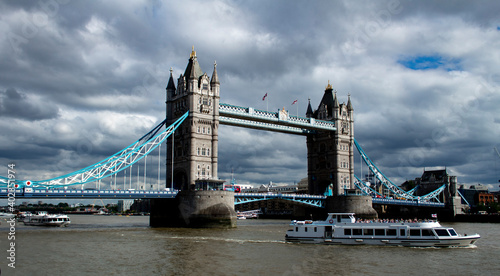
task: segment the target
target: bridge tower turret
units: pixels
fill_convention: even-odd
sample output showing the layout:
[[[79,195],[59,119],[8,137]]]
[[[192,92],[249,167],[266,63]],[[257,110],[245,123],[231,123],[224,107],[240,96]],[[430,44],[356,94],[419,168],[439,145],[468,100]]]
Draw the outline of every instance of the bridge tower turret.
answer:
[[[166,107],[167,125],[172,123],[189,110],[189,116],[175,133],[174,138],[174,145],[172,149],[172,138],[167,139],[167,173],[166,186],[181,190],[194,189],[196,184],[201,189],[213,188],[219,183],[217,174],[219,113],[218,108],[220,96],[220,86],[215,63],[212,78],[202,71],[193,47],[185,72],[177,78],[177,87],[175,87],[171,70],[170,78],[166,90]]]
[[[336,93],[333,93],[333,89],[330,83],[328,83],[318,109],[313,112],[309,103],[306,116],[320,120],[333,121],[337,129],[335,132],[329,131],[318,131],[307,136],[308,162],[308,172],[309,194],[323,194],[340,195],[344,194],[346,190],[354,188],[353,151],[354,142],[353,129],[353,116],[354,112],[349,94],[348,103],[339,104]]]

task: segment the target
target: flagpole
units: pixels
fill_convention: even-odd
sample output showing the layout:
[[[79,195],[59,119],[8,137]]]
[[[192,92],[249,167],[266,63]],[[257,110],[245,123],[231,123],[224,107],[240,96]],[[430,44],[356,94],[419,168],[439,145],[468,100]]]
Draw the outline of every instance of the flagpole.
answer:
[[[266,101],[266,112],[268,112],[268,101],[267,96],[268,98],[268,94],[266,91],[266,93],[262,99],[264,101]]]
[[[293,105],[297,103],[297,117],[299,117],[299,108],[298,99],[297,99],[293,101],[291,105]]]

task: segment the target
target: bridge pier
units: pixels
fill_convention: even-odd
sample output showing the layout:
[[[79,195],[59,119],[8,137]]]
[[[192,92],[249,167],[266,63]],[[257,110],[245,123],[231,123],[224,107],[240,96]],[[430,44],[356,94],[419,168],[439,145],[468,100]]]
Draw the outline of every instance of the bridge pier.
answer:
[[[234,193],[226,191],[180,191],[177,195],[175,199],[151,199],[150,227],[177,227],[200,228],[232,228],[236,227],[236,213],[234,209]]]
[[[377,218],[378,216],[377,212],[372,206],[372,199],[370,196],[352,195],[339,195],[335,196],[331,196],[327,197],[325,202],[326,206],[327,213],[355,213],[356,217],[367,218]]]

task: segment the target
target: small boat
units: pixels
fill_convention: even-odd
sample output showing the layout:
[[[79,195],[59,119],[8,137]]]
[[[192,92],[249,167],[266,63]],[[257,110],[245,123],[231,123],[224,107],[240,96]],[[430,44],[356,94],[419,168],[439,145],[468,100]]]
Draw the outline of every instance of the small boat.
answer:
[[[24,217],[18,219],[23,221],[25,225],[36,226],[59,226],[57,227],[67,226],[71,222],[69,216],[62,214],[49,214],[45,211],[40,211],[35,214],[28,213],[24,215]]]
[[[240,220],[247,219],[247,217],[245,215],[241,214],[237,214],[237,219]]]
[[[460,235],[452,228],[441,226],[437,220],[429,220],[421,221],[413,220],[409,221],[389,220],[356,220],[354,213],[329,213],[327,219],[323,221],[314,221],[310,220],[302,221],[293,220],[290,225],[294,227],[286,232],[285,240],[292,242],[329,244],[362,245],[385,245],[419,247],[465,247],[473,244],[480,238],[480,234],[468,235]]]
[[[10,213],[2,212],[0,212],[0,218],[7,219],[14,217],[15,217],[15,215]]]
[[[30,212],[19,212],[16,217],[17,221],[20,222],[24,222],[25,218],[32,215],[32,213]]]

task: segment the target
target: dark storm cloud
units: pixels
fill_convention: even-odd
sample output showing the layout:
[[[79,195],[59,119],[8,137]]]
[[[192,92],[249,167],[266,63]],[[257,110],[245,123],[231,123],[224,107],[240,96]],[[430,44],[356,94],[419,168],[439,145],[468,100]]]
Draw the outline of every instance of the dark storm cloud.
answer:
[[[38,102],[32,101],[24,94],[19,92],[12,88],[10,88],[5,91],[0,91],[0,116],[16,118],[35,121],[39,120],[57,118],[59,115],[58,109],[55,105],[41,101]]]
[[[164,115],[165,90],[171,66],[176,78],[184,72],[193,44],[203,71],[211,75],[215,60],[221,84],[221,102],[273,111],[284,107],[293,114],[305,115],[308,97],[316,109],[329,80],[338,92],[339,101],[346,102],[350,92],[355,112],[355,137],[385,174],[399,182],[419,176],[425,166],[447,166],[459,175],[459,182],[488,184],[497,178],[493,170],[482,171],[477,164],[487,167],[492,161],[492,146],[500,147],[498,140],[499,71],[497,50],[500,45],[498,33],[497,1],[470,2],[400,1],[191,1],[53,1],[37,2],[1,1],[0,30],[6,35],[0,42],[0,78],[2,129],[6,131],[0,136],[2,157],[17,158],[35,175],[48,175],[42,164],[51,164],[51,174],[66,173],[96,162],[130,144],[154,126]],[[243,183],[292,182],[306,176],[305,143],[304,138],[223,126],[221,130],[219,175],[227,180],[235,167],[235,177]],[[409,64],[432,56],[445,65],[413,68]],[[32,165],[28,158],[38,158],[37,166]],[[268,103],[261,100],[265,92],[269,94]]]

